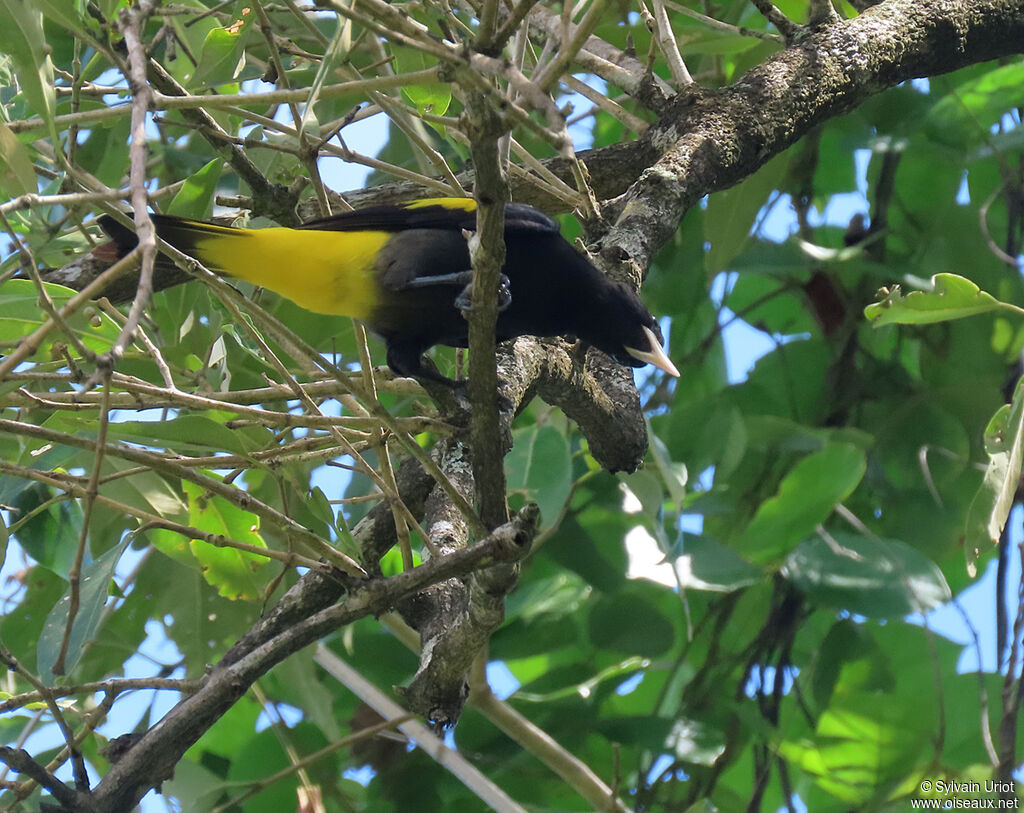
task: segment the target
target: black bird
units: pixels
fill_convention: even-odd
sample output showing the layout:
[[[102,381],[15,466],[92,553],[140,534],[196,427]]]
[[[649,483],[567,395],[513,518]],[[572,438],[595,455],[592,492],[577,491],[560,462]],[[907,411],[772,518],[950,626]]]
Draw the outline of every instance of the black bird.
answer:
[[[371,207],[306,223],[298,228],[240,229],[164,215],[152,215],[158,236],[213,271],[267,288],[314,312],[355,317],[386,341],[388,366],[398,375],[439,379],[438,373],[423,367],[422,354],[436,344],[467,347],[469,327],[461,311],[466,307],[473,273],[464,230],[476,229],[476,201],[465,198],[429,198],[395,206]],[[620,363],[636,367],[649,363],[674,376],[680,375],[662,348],[662,335],[656,320],[629,286],[611,281],[563,238],[555,221],[534,207],[510,202],[505,211],[506,257],[495,339],[502,341],[520,336],[574,336],[604,352]],[[135,234],[107,215],[98,221],[122,255],[138,244]]]

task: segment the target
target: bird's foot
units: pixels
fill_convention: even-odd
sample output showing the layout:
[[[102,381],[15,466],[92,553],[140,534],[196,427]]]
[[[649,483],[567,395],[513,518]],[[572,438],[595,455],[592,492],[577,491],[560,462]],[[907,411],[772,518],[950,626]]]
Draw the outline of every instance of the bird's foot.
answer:
[[[505,274],[501,274],[499,279],[498,298],[498,312],[504,311],[511,305],[512,297],[509,278]],[[455,305],[463,314],[472,313],[475,309],[472,305],[472,283],[465,286],[455,299]]]

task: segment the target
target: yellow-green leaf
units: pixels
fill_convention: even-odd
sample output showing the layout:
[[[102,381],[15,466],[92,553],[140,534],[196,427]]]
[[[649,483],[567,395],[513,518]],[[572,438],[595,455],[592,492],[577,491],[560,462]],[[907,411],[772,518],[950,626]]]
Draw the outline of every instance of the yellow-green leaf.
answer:
[[[7,53],[14,62],[19,85],[30,107],[48,123],[52,126],[56,103],[53,76],[53,69],[43,31],[42,14],[36,4],[27,0],[0,0],[0,10],[5,22],[0,27],[0,52]]]
[[[37,191],[35,171],[27,148],[17,138],[7,125],[0,120],[0,188],[11,197]]]
[[[985,446],[989,459],[982,485],[972,501],[967,514],[964,545],[968,572],[972,577],[976,574],[976,562],[981,553],[998,543],[1009,515],[1020,480],[1024,454],[1024,377],[1017,384],[1012,403],[1001,407],[989,422],[985,434]]]
[[[181,217],[202,218],[209,214],[214,196],[221,174],[223,163],[220,158],[215,158],[188,178],[172,200],[167,209],[167,213]]]
[[[883,289],[884,299],[865,307],[864,315],[876,327],[888,324],[923,324],[954,320],[1010,307],[986,292],[982,291],[972,281],[955,274],[943,273],[932,276],[930,289],[915,291],[905,296],[898,285],[887,291]]]
[[[192,540],[188,546],[199,563],[206,581],[225,598],[254,600],[259,597],[265,581],[258,572],[266,565],[267,559],[259,555],[227,546],[219,547],[206,541]],[[183,487],[189,503],[189,521],[192,526],[229,541],[235,541],[264,548],[266,544],[259,533],[255,517],[219,496],[206,493],[196,484],[185,482]]]

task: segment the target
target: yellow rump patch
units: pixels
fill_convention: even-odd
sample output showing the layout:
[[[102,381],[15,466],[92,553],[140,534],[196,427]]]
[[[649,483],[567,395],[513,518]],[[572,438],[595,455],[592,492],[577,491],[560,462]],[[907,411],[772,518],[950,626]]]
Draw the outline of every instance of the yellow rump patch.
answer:
[[[303,230],[276,227],[256,230],[227,230],[222,234],[198,235],[194,245],[199,259],[214,270],[273,291],[314,312],[367,319],[378,301],[378,286],[374,276],[374,261],[392,234],[378,231],[343,232]]]
[[[477,207],[475,199],[470,198],[444,197],[418,199],[402,205],[404,209],[414,209],[423,208],[431,206],[439,206],[443,208],[471,212],[475,212]]]

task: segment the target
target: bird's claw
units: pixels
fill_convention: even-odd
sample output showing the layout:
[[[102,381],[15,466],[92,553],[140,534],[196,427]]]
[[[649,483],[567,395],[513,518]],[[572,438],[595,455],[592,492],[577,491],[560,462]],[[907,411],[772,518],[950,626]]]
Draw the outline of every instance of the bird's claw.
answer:
[[[498,306],[497,308],[499,313],[505,310],[511,305],[512,299],[510,280],[505,274],[501,274],[499,279],[498,298]],[[477,309],[472,304],[472,284],[467,284],[457,296],[454,303],[457,309],[466,314],[471,313]]]
[[[502,312],[510,306],[512,302],[512,297],[509,278],[504,274],[500,275],[498,294],[498,311]]]

